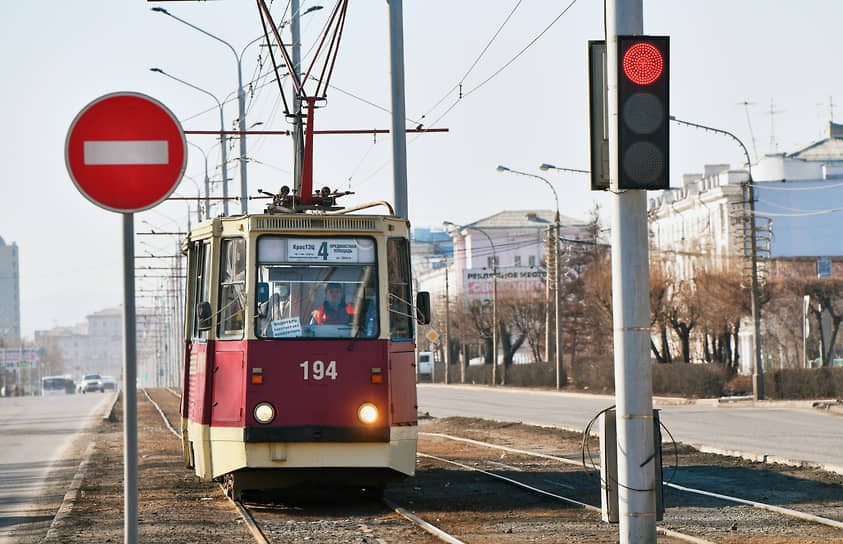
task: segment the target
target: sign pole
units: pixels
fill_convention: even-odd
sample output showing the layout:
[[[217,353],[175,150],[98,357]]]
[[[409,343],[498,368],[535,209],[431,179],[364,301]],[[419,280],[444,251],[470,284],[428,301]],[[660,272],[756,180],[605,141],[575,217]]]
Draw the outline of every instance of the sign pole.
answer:
[[[83,196],[101,208],[123,214],[123,275],[124,297],[123,303],[124,345],[123,438],[124,452],[124,543],[137,544],[138,510],[137,367],[133,213],[152,208],[170,196],[182,178],[187,163],[186,142],[181,124],[170,110],[153,98],[134,92],[118,92],[99,97],[83,108],[70,125],[65,144],[65,162],[72,181]]]
[[[124,466],[124,543],[129,544],[136,544],[138,532],[138,449],[137,428],[136,329],[134,258],[134,238],[133,213],[123,213],[123,273],[124,295],[124,366],[123,371],[124,379],[123,404]]]

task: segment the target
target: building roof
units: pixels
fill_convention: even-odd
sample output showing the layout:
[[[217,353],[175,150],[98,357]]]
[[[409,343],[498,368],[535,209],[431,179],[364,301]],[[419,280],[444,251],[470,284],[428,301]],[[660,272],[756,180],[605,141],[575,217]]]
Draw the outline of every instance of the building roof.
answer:
[[[790,158],[814,161],[843,161],[843,125],[830,122],[829,125],[828,137],[813,143],[803,148],[789,154],[785,155]]]
[[[93,313],[86,316],[86,319],[95,318],[121,317],[122,317],[122,307],[115,307],[98,311]]]
[[[515,210],[511,211],[504,211],[476,221],[465,226],[484,228],[543,228],[553,223],[555,212],[552,210]],[[583,226],[587,223],[583,221],[560,215],[560,223],[565,226]]]

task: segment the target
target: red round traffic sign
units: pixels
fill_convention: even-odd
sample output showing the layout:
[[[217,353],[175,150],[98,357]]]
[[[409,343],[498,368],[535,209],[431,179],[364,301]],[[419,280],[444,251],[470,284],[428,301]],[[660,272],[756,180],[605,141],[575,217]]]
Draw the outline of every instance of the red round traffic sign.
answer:
[[[185,170],[187,158],[185,137],[181,126],[174,114],[157,100],[142,94],[130,92],[120,92],[105,95],[89,103],[74,119],[68,131],[65,148],[66,165],[71,178],[79,191],[92,202],[108,210],[124,213],[136,212],[153,207],[165,199],[175,190]]]

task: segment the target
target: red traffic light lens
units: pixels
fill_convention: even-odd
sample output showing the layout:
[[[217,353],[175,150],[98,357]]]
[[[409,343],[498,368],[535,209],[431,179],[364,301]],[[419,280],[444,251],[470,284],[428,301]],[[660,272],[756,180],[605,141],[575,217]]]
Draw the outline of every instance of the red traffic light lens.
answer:
[[[661,76],[664,68],[664,60],[661,53],[654,45],[644,42],[640,42],[632,45],[626,52],[623,57],[622,65],[624,73],[632,82],[641,85],[647,85],[652,83]]]

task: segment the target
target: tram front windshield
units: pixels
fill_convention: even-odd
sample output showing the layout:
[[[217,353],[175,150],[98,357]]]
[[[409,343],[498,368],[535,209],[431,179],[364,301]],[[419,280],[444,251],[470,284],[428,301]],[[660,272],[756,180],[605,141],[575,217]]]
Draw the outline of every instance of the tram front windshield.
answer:
[[[257,300],[256,335],[261,338],[276,339],[305,338],[374,338],[378,336],[377,287],[377,272],[375,264],[375,241],[367,237],[295,237],[265,235],[258,239],[257,272]]]

